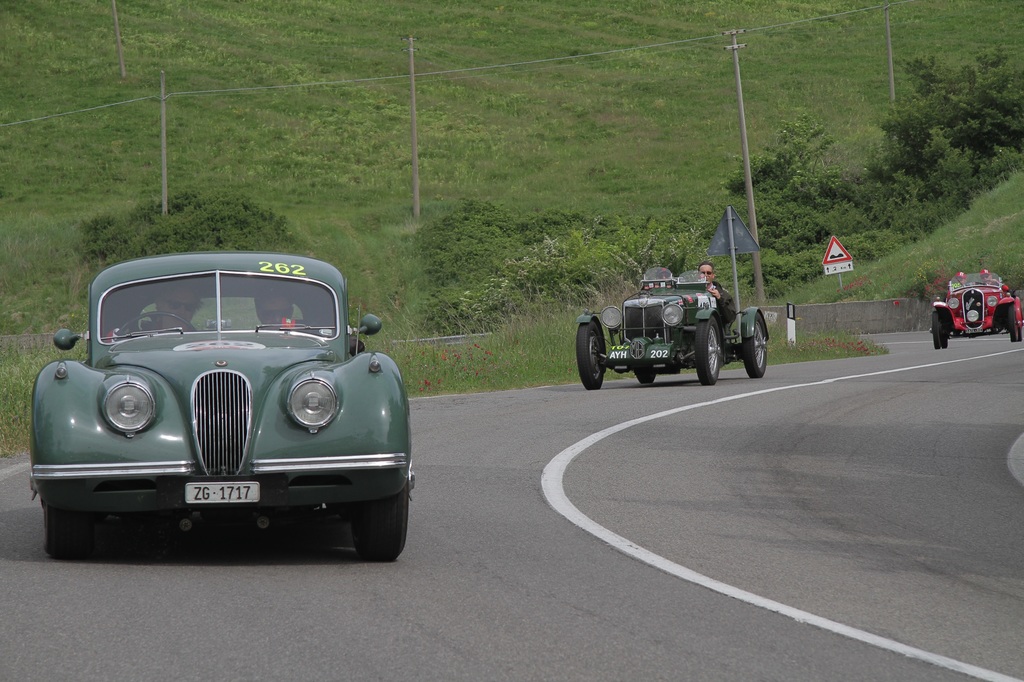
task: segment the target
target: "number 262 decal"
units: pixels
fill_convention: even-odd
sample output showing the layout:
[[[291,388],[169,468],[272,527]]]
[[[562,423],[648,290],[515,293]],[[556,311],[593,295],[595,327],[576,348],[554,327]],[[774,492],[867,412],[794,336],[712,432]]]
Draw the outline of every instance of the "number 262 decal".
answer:
[[[268,261],[259,261],[260,272],[264,272],[282,274],[287,274],[295,276],[307,276],[303,265],[292,265],[284,263],[272,263]]]

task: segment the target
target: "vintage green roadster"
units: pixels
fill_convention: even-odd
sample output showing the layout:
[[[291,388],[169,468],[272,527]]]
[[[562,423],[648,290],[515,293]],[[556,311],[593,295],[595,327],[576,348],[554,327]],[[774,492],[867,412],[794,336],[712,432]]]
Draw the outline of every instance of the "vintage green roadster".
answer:
[[[579,376],[584,387],[589,390],[601,389],[606,370],[622,373],[633,372],[641,384],[651,384],[659,374],[678,374],[684,369],[694,369],[702,386],[716,384],[722,365],[742,359],[748,377],[759,378],[766,372],[768,332],[763,312],[758,307],[749,307],[737,312],[734,320],[717,306],[716,299],[708,294],[705,281],[695,269],[675,277],[667,268],[655,267],[644,272],[638,292],[628,297],[621,306],[608,306],[598,314],[586,311],[577,318],[576,353]]]
[[[96,524],[121,517],[190,530],[194,524],[251,524],[257,528],[324,517],[350,523],[354,551],[366,561],[393,561],[402,553],[406,540],[410,492],[415,480],[411,465],[409,403],[399,369],[389,356],[365,348],[359,337],[380,331],[380,318],[366,314],[353,329],[348,325],[347,281],[335,267],[313,258],[262,252],[204,252],[143,258],[112,265],[98,274],[89,286],[89,329],[83,334],[61,329],[53,336],[56,347],[69,352],[79,340],[87,344],[85,361],[61,359],[41,369],[33,390],[30,485],[42,502],[45,552],[57,559],[82,559],[94,554]]]

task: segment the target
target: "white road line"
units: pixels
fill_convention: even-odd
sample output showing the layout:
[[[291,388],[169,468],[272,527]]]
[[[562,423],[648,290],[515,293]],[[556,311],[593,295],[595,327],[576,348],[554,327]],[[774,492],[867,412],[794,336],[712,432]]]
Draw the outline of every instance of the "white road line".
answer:
[[[563,485],[563,479],[566,468],[578,455],[594,444],[616,433],[640,424],[694,409],[775,392],[824,385],[841,381],[909,371],[988,358],[1024,350],[1020,349],[995,353],[977,357],[931,363],[909,367],[834,378],[815,382],[765,389],[680,407],[624,422],[595,433],[565,449],[545,466],[542,476],[542,487],[545,498],[555,510],[576,525],[622,552],[679,578],[750,604],[852,639],[940,667],[992,682],[1024,682],[1022,680],[923,650],[815,615],[737,588],[686,568],[639,546],[598,524],[581,512],[566,496]]]

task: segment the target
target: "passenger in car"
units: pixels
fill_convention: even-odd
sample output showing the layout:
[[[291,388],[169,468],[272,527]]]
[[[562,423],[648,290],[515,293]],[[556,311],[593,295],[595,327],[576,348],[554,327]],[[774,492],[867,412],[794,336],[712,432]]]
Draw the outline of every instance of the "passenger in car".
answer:
[[[295,316],[295,306],[288,297],[280,293],[275,293],[266,296],[255,298],[255,304],[257,315],[261,324],[291,326],[297,323]]]

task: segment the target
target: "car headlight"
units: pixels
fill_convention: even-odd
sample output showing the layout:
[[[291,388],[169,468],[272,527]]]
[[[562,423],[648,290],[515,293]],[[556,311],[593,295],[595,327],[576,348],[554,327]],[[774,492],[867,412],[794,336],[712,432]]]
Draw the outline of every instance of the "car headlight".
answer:
[[[622,324],[622,313],[620,309],[614,306],[608,306],[602,310],[600,317],[602,323],[609,329],[616,329]]]
[[[960,300],[957,298],[952,298],[948,300],[948,305],[950,309],[955,309],[959,308],[960,304]]]
[[[291,390],[288,401],[289,414],[297,423],[315,433],[320,428],[328,424],[334,417],[338,403],[336,393],[332,386],[324,380],[316,378],[306,378],[295,385]]]
[[[665,306],[662,311],[662,318],[666,325],[675,327],[681,324],[684,319],[684,311],[682,307],[674,302]]]
[[[155,403],[151,392],[146,386],[131,380],[127,380],[109,388],[103,400],[103,410],[104,416],[110,425],[130,437],[150,424],[155,414]]]
[[[967,321],[972,322],[977,322],[980,318],[980,313],[976,310],[968,310],[966,317]]]
[[[995,296],[989,296],[987,299],[987,304],[989,308],[994,307],[996,306],[998,302],[998,298]]]

